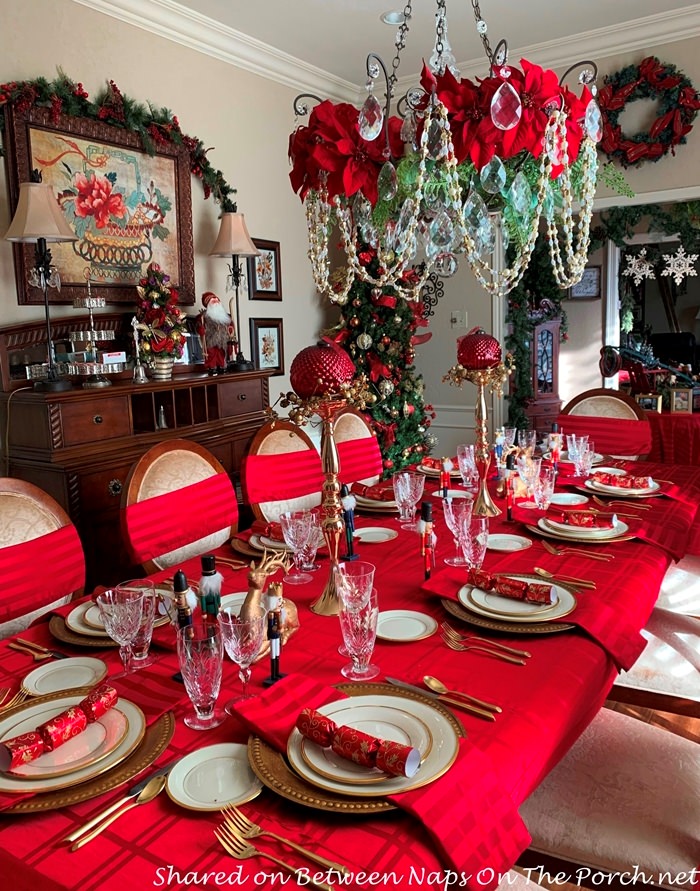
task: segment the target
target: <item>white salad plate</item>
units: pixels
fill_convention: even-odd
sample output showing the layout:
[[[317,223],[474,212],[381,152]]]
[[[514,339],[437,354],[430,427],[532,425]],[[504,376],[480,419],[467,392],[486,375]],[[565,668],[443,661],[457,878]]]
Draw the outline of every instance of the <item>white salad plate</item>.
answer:
[[[423,639],[428,637],[437,631],[438,625],[436,620],[432,617],[423,613],[415,611],[399,609],[379,612],[377,623],[377,637],[383,640],[392,641],[414,641]]]
[[[52,661],[39,666],[28,674],[22,681],[22,689],[32,696],[41,696],[78,687],[91,686],[100,682],[107,675],[107,667],[102,660],[91,657],[69,657],[69,658]]]
[[[588,503],[590,498],[582,494],[570,493],[562,493],[554,493],[551,499],[551,504],[557,505],[572,506],[582,505]]]
[[[172,769],[168,775],[166,789],[170,798],[184,808],[200,811],[218,811],[226,804],[238,805],[254,799],[261,791],[262,785],[250,768],[246,745],[231,743],[222,743],[202,748],[182,758]]]
[[[489,534],[487,544],[487,548],[490,550],[510,552],[524,550],[532,546],[532,541],[525,537],[512,534],[502,534]]]
[[[398,531],[383,527],[364,527],[356,530],[352,536],[360,542],[368,544],[371,543],[382,543],[393,540],[398,536]]]

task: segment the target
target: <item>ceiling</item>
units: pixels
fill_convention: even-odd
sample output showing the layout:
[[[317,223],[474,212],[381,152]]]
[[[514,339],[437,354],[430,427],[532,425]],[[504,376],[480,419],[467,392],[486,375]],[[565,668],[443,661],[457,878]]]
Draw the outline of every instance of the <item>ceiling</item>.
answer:
[[[365,81],[365,59],[368,52],[377,52],[390,66],[397,28],[380,22],[380,15],[388,10],[403,10],[402,0],[259,0],[178,0],[179,5],[288,55],[339,80],[357,86]],[[561,0],[555,5],[551,0],[481,0],[481,12],[488,25],[488,35],[493,48],[503,36],[508,40],[514,61],[526,47],[538,50],[532,60],[552,66],[578,61],[576,51],[582,43],[598,54],[610,55],[626,48],[637,49],[641,39],[648,46],[663,42],[668,31],[678,39],[692,35],[683,27],[687,14],[700,15],[700,5],[690,0]],[[483,72],[485,56],[476,30],[472,2],[450,0],[447,4],[450,42],[459,63],[473,63],[466,69]],[[435,0],[414,0],[412,19],[399,74],[405,77],[419,71],[422,57],[429,57],[434,44]]]

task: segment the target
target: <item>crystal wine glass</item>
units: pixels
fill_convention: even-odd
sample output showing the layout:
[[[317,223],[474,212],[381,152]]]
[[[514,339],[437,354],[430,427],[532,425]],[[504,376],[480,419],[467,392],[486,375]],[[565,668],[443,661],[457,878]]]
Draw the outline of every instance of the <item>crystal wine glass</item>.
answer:
[[[554,490],[556,475],[554,466],[550,465],[540,467],[540,472],[533,485],[533,495],[535,503],[538,509],[543,510],[547,510],[550,506]]]
[[[318,570],[321,564],[316,563],[316,556],[318,548],[324,543],[324,538],[322,529],[320,513],[316,510],[310,511],[311,517],[311,533],[307,544],[302,550],[302,559],[301,568],[303,572],[310,572]]]
[[[459,541],[462,549],[466,564],[469,569],[480,569],[484,560],[488,543],[488,517],[471,517],[462,521],[459,528]]]
[[[149,651],[153,630],[157,604],[160,599],[156,596],[155,583],[147,579],[134,579],[118,583],[115,590],[120,591],[138,591],[143,595],[141,615],[137,632],[131,644],[132,654],[132,669],[134,670],[153,664],[154,658],[149,655]]]
[[[119,646],[119,653],[123,665],[124,675],[132,671],[133,651],[132,646],[138,634],[142,616],[143,600],[143,591],[138,589],[123,589],[115,588],[105,590],[97,596],[96,601],[106,632]]]
[[[236,702],[249,698],[247,687],[251,674],[251,666],[262,646],[266,628],[267,611],[261,608],[257,613],[246,616],[243,620],[240,616],[240,607],[227,607],[219,611],[218,620],[226,652],[231,659],[239,668],[239,675],[242,685],[242,692],[240,696],[232,699],[226,704],[225,709],[228,714],[234,714],[233,706]]]
[[[519,430],[517,434],[517,439],[519,447],[529,456],[532,457],[534,453],[537,442],[537,430]]]
[[[590,474],[592,469],[595,452],[595,444],[589,441],[584,444],[579,446],[574,458],[573,458],[576,476],[586,479]]]
[[[468,445],[462,444],[457,447],[457,452],[458,466],[464,487],[472,493],[476,493],[479,485],[479,473],[475,462],[474,445]]]
[[[473,503],[471,498],[447,498],[443,500],[443,508],[446,525],[452,533],[455,547],[455,555],[452,557],[444,558],[444,562],[448,565],[453,566],[466,566],[467,562],[463,554],[459,539],[459,534],[460,524],[471,518]]]
[[[567,456],[571,462],[575,462],[578,452],[588,444],[588,435],[566,434],[567,452]]]
[[[516,467],[519,475],[527,490],[527,498],[533,498],[533,487],[540,472],[542,458],[534,458],[530,455],[526,453],[518,456],[516,460]]]
[[[399,508],[399,520],[402,521],[401,528],[415,531],[415,517],[417,505],[423,494],[425,475],[414,471],[400,471],[393,474],[392,480],[395,499]]]
[[[290,584],[303,584],[312,580],[312,576],[307,572],[302,571],[304,556],[304,550],[308,545],[313,529],[311,512],[306,510],[297,510],[282,513],[279,518],[285,542],[293,551],[294,571],[284,576],[284,582]]]
[[[378,602],[376,589],[372,589],[368,598],[362,603],[352,603],[341,600],[339,616],[341,629],[346,650],[352,661],[341,669],[341,673],[350,680],[363,681],[376,677],[380,670],[378,666],[370,663],[376,639],[378,612]]]
[[[186,726],[196,730],[208,730],[219,726],[225,718],[223,712],[215,708],[221,685],[223,653],[222,637],[218,628],[210,624],[195,624],[181,628],[178,633],[177,648],[180,668],[186,691],[194,707],[194,713],[187,715],[184,719]]]

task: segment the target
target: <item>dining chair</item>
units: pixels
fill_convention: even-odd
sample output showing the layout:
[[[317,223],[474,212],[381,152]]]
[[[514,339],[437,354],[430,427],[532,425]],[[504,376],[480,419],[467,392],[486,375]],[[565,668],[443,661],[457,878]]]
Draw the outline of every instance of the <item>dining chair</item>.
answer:
[[[311,438],[303,429],[288,420],[274,420],[263,425],[254,436],[241,466],[241,485],[244,501],[249,505],[256,519],[277,523],[281,514],[287,511],[311,509],[321,504],[323,477],[320,455]]]
[[[645,412],[631,397],[614,390],[598,388],[585,391],[572,398],[562,409],[557,419],[559,430],[566,434],[588,434],[595,445],[597,451],[621,458],[639,459],[650,452],[652,444],[651,426]]]
[[[356,408],[346,407],[338,412],[334,419],[334,437],[338,451],[341,482],[348,485],[358,483],[369,486],[375,485],[381,477],[383,470],[383,461],[376,433],[367,419]]]
[[[0,597],[0,638],[8,637],[25,629],[35,620],[52,609],[82,595],[85,582],[85,561],[83,549],[77,530],[64,510],[50,495],[35,485],[18,479],[0,477],[0,575],[2,582]]]
[[[192,557],[214,552],[226,545],[237,529],[238,505],[234,486],[224,468],[215,456],[198,443],[179,439],[173,439],[153,445],[131,468],[123,488],[120,513],[123,538],[133,560],[150,573],[177,565]]]
[[[555,858],[557,866],[575,864],[596,871],[627,876],[644,874],[653,885],[675,891],[692,887],[690,876],[700,863],[700,743],[604,707],[561,761],[521,805],[519,812],[532,837],[531,847],[519,861],[520,865],[542,862],[542,856]]]

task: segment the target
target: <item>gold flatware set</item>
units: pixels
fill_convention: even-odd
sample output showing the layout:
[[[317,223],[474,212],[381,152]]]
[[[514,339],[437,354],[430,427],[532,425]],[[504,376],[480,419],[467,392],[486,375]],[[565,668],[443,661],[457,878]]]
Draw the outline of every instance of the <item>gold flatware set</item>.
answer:
[[[557,556],[572,555],[584,557],[591,559],[607,562],[614,559],[614,555],[602,552],[592,553],[581,548],[565,547],[557,547],[553,545],[548,541],[543,539],[541,543],[545,549],[551,554]]]
[[[12,696],[10,698],[10,688],[3,688],[0,692],[2,696],[0,699],[0,713],[7,711],[23,703],[30,695],[24,690],[20,690]]]
[[[479,642],[475,642],[470,638],[465,638],[449,626],[445,622],[441,628],[441,636],[444,643],[451,649],[460,652],[475,651],[516,665],[526,665],[525,659],[510,655],[511,649],[491,641],[486,645]]]
[[[566,585],[569,584],[582,589],[595,590],[597,586],[595,582],[577,577],[559,574],[554,574],[544,568],[535,566],[533,572],[545,579],[555,582],[561,582]]]

